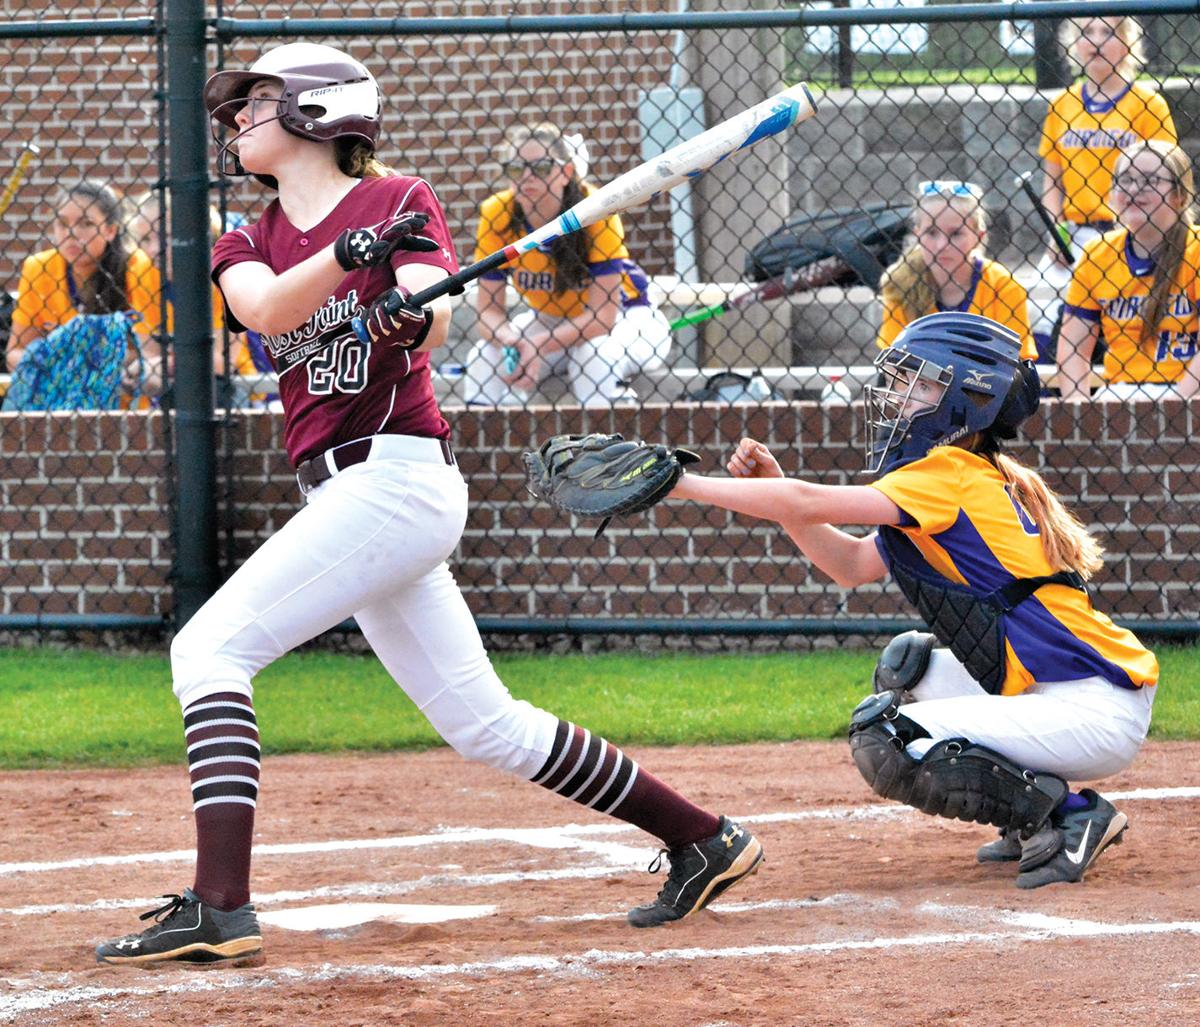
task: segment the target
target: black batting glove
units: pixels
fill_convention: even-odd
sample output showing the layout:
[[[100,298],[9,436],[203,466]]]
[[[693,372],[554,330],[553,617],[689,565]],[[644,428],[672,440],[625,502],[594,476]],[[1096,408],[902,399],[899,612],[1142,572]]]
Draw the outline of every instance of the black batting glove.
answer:
[[[384,229],[368,228],[347,229],[335,240],[334,253],[338,265],[344,270],[349,271],[386,264],[397,249],[415,252],[432,252],[439,248],[438,243],[431,239],[414,234],[424,228],[429,219],[429,215],[421,212],[405,212]]]
[[[408,303],[411,293],[401,286],[396,286],[373,303],[362,315],[362,323],[372,343],[391,345],[406,350],[415,349],[425,341],[432,324],[433,316],[430,310]]]

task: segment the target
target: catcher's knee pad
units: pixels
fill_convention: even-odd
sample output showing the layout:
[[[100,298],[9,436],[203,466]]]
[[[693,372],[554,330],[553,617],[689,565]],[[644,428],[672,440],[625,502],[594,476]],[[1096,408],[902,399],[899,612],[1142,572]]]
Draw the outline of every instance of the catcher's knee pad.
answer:
[[[922,680],[929,666],[930,656],[936,642],[935,636],[930,633],[915,631],[904,632],[892,639],[882,651],[873,675],[873,688],[876,693],[891,690],[911,690]]]
[[[961,738],[938,741],[919,759],[907,752],[908,743],[929,733],[900,712],[898,691],[876,693],[860,703],[851,720],[850,745],[853,758],[862,776],[876,793],[932,815],[985,824],[1030,835],[1039,828],[1068,794],[1068,785],[1062,778],[1025,769],[989,748]]]

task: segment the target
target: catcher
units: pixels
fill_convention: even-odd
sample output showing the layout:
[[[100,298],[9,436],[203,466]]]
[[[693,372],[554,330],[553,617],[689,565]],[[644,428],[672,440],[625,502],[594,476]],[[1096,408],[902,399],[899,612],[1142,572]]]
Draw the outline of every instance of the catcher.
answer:
[[[939,313],[914,321],[876,361],[881,384],[867,389],[868,471],[882,475],[869,486],[833,486],[786,478],[765,445],[744,438],[728,463],[732,480],[684,474],[681,462],[668,452],[642,473],[665,467],[671,495],[780,523],[806,556],[845,588],[892,576],[931,630],[905,633],[886,645],[874,674],[875,691],[853,711],[849,742],[855,764],[875,792],[928,813],[996,826],[1001,837],[978,850],[979,862],[1015,861],[1021,889],[1080,880],[1102,850],[1122,837],[1128,818],[1092,788],[1071,791],[1068,781],[1100,779],[1129,765],[1147,734],[1158,673],[1157,660],[1133,635],[1093,608],[1085,582],[1101,565],[1101,548],[1040,477],[1002,452],[1002,445],[1038,407],[1040,386],[1034,366],[1019,359],[1019,337],[996,322],[971,314]],[[869,525],[876,531],[858,538],[833,524]]]

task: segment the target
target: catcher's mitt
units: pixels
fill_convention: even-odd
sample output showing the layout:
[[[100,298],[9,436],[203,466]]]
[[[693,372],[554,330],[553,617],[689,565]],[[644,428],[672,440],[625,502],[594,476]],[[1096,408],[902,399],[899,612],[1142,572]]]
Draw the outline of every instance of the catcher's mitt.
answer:
[[[612,517],[644,511],[665,498],[682,474],[685,466],[700,460],[696,453],[655,444],[624,440],[620,434],[554,435],[536,451],[524,453],[528,492],[557,509],[583,517],[602,518],[596,537],[600,535]]]

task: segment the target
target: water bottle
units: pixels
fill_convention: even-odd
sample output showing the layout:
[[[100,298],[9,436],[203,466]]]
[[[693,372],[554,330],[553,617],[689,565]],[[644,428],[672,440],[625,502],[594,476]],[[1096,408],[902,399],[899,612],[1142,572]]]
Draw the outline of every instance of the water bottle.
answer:
[[[457,394],[463,383],[466,371],[465,365],[461,363],[443,363],[437,367],[437,376],[445,385],[447,396],[453,396]]]
[[[852,394],[849,388],[842,380],[843,375],[831,375],[829,380],[820,393],[820,404],[827,406],[848,404],[852,402]]]

